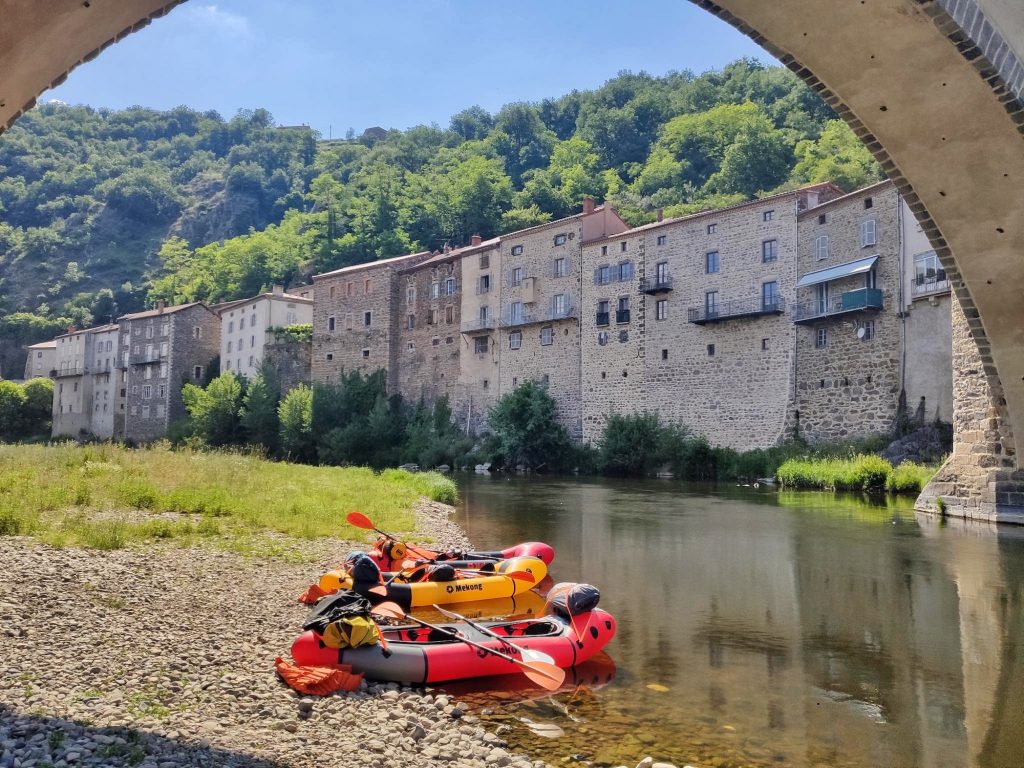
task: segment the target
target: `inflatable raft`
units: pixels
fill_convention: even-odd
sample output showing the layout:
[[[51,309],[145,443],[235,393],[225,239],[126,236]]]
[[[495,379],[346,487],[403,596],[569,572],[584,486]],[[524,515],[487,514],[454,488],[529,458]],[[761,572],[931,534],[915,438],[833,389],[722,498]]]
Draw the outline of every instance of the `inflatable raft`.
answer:
[[[489,563],[521,557],[535,557],[542,560],[545,565],[550,565],[554,558],[554,549],[548,544],[541,542],[526,542],[501,550],[463,552],[459,551],[439,552],[417,547],[408,548],[404,543],[395,541],[386,537],[380,537],[375,544],[375,548],[368,553],[382,571],[400,570],[413,567],[427,561],[444,562],[456,561],[464,565],[460,567],[479,568]]]
[[[441,632],[417,626],[402,626],[383,629],[389,652],[387,656],[379,644],[338,650],[326,647],[315,632],[307,630],[294,641],[291,652],[296,663],[303,666],[351,665],[353,671],[375,680],[419,684],[437,683],[468,678],[518,673],[520,668],[508,660],[482,652]],[[539,651],[550,655],[557,666],[567,668],[581,664],[600,652],[614,636],[617,623],[609,613],[597,608],[575,617],[575,624],[587,627],[580,638],[568,618],[555,614],[536,619],[483,623],[489,628],[521,648]],[[458,631],[465,637],[499,651],[518,657],[520,653],[505,643],[462,623],[449,623],[440,626]]]
[[[473,602],[483,600],[514,597],[531,589],[547,575],[547,567],[540,558],[520,557],[489,564],[494,569],[494,573],[465,574],[446,580],[430,580],[404,583],[399,580],[391,581],[393,574],[386,572],[369,573],[360,569],[354,570],[355,576],[343,570],[331,571],[320,578],[319,588],[329,595],[343,589],[350,589],[366,598],[374,605],[384,602],[395,602],[405,611],[421,606]],[[503,574],[524,571],[532,576],[533,580],[517,579]],[[386,591],[382,593],[370,591],[383,585]]]

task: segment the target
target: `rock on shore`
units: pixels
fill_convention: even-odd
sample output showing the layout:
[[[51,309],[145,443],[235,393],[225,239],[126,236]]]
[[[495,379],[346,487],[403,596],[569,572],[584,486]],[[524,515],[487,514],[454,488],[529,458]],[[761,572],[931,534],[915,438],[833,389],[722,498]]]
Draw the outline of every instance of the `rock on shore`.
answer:
[[[285,656],[308,610],[294,598],[325,569],[336,564],[353,545],[343,541],[313,541],[304,549],[317,557],[315,564],[248,559],[226,551],[156,547],[106,552],[52,549],[27,538],[0,538],[0,768],[87,766],[143,766],[147,768],[179,768],[183,766],[365,766],[369,768],[428,766],[539,768],[545,764],[506,752],[502,741],[442,693],[370,684],[363,691],[320,698],[298,696],[277,679],[272,667],[275,656]],[[429,504],[420,509],[420,530],[440,546],[465,546],[468,542],[441,505]]]

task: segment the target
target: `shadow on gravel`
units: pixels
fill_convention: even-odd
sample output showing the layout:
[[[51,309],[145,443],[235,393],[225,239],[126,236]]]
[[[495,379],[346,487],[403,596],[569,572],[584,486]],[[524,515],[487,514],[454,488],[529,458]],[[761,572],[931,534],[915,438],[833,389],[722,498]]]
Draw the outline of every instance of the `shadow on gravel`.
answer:
[[[11,768],[17,759],[20,765],[32,760],[36,766],[55,765],[100,766],[151,766],[162,768],[241,766],[256,768],[278,768],[283,764],[241,753],[206,745],[197,738],[195,743],[188,743],[131,727],[95,727],[88,723],[16,711],[8,705],[0,704],[0,768]]]

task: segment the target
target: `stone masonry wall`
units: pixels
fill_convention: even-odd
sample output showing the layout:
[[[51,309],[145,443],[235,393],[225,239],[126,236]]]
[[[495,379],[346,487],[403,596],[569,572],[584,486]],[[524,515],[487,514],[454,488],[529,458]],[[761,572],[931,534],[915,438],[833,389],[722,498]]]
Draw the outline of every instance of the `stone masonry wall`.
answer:
[[[459,375],[461,345],[459,335],[463,284],[460,258],[439,256],[400,273],[397,279],[398,326],[397,341],[397,388],[406,401],[413,404],[423,401],[429,405],[444,396],[453,402]],[[454,280],[454,291],[448,292],[448,280]]]
[[[799,273],[804,274],[878,254],[876,286],[884,292],[882,311],[858,311],[828,315],[799,327],[797,339],[797,384],[794,408],[799,416],[799,434],[811,442],[849,440],[892,432],[895,423],[901,386],[901,355],[902,331],[899,313],[899,287],[902,275],[899,257],[898,197],[895,188],[887,184],[850,195],[828,205],[805,212],[800,218]],[[865,275],[854,275],[829,283],[829,294],[834,302],[844,292],[865,288]],[[861,247],[860,223],[868,219],[876,220],[876,245]],[[826,234],[831,238],[828,258],[816,259],[813,245],[816,237]],[[817,286],[809,286],[798,291],[798,303],[809,306],[815,302]],[[866,327],[874,331],[863,339],[857,337],[857,330]],[[818,334],[821,328],[825,334],[824,346],[819,346]],[[869,197],[873,205],[864,207]]]
[[[486,250],[460,255],[462,281],[459,342],[460,350],[458,383],[454,398],[454,411],[457,422],[473,435],[485,430],[488,412],[499,396],[499,347],[497,342],[502,290],[502,251],[496,244]],[[484,324],[479,323],[480,308],[487,306],[492,320]],[[486,352],[476,352],[476,338],[486,338]],[[480,281],[483,276],[489,277],[489,290],[480,290]]]
[[[272,334],[267,334],[267,340],[263,349],[263,362],[271,367],[277,375],[282,396],[300,384],[311,384],[312,343],[299,341],[276,341]]]

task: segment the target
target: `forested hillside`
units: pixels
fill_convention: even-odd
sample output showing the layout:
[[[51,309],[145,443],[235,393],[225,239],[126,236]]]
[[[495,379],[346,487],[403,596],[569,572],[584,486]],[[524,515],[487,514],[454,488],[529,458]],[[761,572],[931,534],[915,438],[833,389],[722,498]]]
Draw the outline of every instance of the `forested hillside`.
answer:
[[[496,115],[474,106],[452,116],[449,127],[419,126],[403,131],[374,128],[343,140],[321,141],[309,130],[276,127],[266,110],[245,111],[230,120],[182,107],[166,112],[137,108],[117,112],[49,103],[32,111],[0,138],[0,337],[9,347],[45,338],[69,323],[84,325],[136,309],[151,299],[215,301],[252,294],[274,282],[295,282],[323,270],[420,249],[463,244],[475,231],[488,236],[576,212],[585,194],[613,201],[632,224],[650,220],[659,206],[670,216],[729,203],[794,184],[830,179],[849,189],[880,178],[880,170],[852,134],[818,98],[786,70],[743,60],[713,73],[621,74],[600,88],[533,103],[508,103]]]

